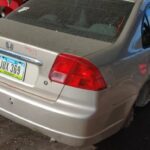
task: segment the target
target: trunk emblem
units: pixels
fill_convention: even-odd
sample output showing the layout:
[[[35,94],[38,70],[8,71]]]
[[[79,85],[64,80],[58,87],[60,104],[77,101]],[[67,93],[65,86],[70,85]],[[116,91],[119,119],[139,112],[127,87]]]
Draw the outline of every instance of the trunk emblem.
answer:
[[[6,49],[11,50],[15,49],[14,48],[14,46],[12,42],[7,41],[6,44]]]

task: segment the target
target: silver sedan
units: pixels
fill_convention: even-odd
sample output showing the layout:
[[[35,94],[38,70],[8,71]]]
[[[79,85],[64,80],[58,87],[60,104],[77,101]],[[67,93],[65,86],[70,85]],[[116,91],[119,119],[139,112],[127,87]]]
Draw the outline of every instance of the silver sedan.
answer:
[[[0,110],[0,114],[16,122],[49,136],[58,141],[69,145],[78,146],[92,144],[102,140],[112,135],[131,122],[133,115],[134,106],[145,106],[150,100],[150,34],[150,0],[30,0],[8,15],[6,18],[0,19]]]

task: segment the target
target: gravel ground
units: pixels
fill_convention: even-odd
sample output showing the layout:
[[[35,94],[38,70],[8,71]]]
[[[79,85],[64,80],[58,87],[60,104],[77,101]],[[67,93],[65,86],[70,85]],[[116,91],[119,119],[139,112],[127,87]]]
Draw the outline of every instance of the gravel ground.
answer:
[[[106,140],[94,146],[90,146],[81,148],[75,148],[71,147],[58,143],[50,142],[50,139],[47,137],[21,126],[11,121],[0,116],[0,150],[150,150],[150,105],[142,109],[136,109],[135,114],[135,119],[134,121],[129,128],[121,130],[120,132]]]

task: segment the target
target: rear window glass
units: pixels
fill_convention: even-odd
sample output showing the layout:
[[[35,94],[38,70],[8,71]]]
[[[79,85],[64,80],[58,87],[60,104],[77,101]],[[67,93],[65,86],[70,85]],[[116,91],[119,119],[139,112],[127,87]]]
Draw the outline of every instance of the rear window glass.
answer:
[[[41,27],[46,28],[60,32],[63,32],[94,39],[99,39],[103,41],[107,41],[112,42],[116,40],[123,28],[132,10],[134,3],[133,1],[125,0],[33,0],[29,0],[24,6],[15,12],[8,16],[9,19],[17,20],[17,21]]]

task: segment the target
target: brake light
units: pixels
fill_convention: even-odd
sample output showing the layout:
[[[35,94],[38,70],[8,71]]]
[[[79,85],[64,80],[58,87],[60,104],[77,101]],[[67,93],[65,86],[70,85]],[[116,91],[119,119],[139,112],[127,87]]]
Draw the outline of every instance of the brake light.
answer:
[[[94,64],[85,59],[77,56],[75,56],[68,54],[61,54],[59,55],[58,55],[55,61],[49,74],[49,79],[52,81],[60,83],[66,85],[78,88],[97,91],[106,88],[106,84],[101,74]]]

